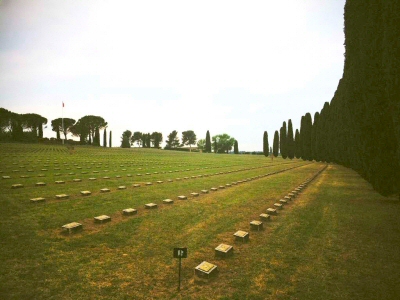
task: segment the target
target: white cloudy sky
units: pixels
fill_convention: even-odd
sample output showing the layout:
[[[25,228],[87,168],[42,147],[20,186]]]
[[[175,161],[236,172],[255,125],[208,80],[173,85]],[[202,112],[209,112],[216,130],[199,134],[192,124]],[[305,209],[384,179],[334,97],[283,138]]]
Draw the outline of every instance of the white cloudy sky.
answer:
[[[344,0],[329,0],[199,1],[169,1],[69,0],[0,0],[0,106],[17,113],[39,113],[50,121],[61,116],[64,101],[64,117],[78,119],[86,115],[98,115],[104,117],[113,133],[113,146],[119,145],[121,133],[125,130],[148,132],[158,131],[163,133],[164,141],[171,131],[194,130],[198,138],[204,138],[208,129],[212,135],[227,133],[238,140],[239,150],[254,151],[262,150],[263,131],[268,131],[270,144],[275,130],[279,130],[283,122],[292,119],[294,128],[299,128],[301,116],[308,112],[312,114],[321,110],[324,102],[332,99],[343,70],[344,51],[343,16]],[[43,134],[48,137],[56,137],[49,125]]]

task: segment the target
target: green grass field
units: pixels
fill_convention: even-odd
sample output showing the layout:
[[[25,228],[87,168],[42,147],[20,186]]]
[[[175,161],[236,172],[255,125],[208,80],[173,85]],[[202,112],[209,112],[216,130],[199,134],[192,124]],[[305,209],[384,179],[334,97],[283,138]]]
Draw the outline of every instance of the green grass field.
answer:
[[[366,299],[400,299],[400,205],[395,199],[382,197],[354,172],[341,166],[297,160],[272,159],[256,155],[222,155],[178,152],[149,149],[121,149],[77,147],[72,151],[60,146],[0,144],[0,290],[0,299]],[[250,231],[250,222],[304,182],[317,175],[300,194],[268,221],[264,221],[264,231]],[[203,260],[217,265],[218,274],[207,280],[198,278],[193,271]],[[178,260],[172,257],[173,247],[188,247],[188,258],[182,260],[182,291],[178,292]],[[235,255],[225,258],[215,257],[214,249],[221,243],[233,245]],[[61,226],[72,222],[82,223],[83,230],[69,235],[64,233]],[[236,242],[233,235],[238,230],[248,231],[251,235],[248,243]],[[97,224],[93,219],[101,214],[111,216],[111,223]],[[132,216],[123,216],[122,209],[135,208],[139,212]],[[45,203],[31,203],[30,198],[45,197]],[[144,205],[151,202],[158,204],[158,209],[145,209]],[[68,194],[70,199],[56,200],[57,194]],[[174,199],[174,204],[163,204],[164,199]],[[80,195],[85,189],[93,193],[89,196]],[[177,200],[180,195],[188,196],[188,200]],[[15,184],[23,184],[22,188],[11,188]],[[101,193],[102,188],[111,189],[108,193]],[[46,186],[35,186],[39,182],[45,182]],[[199,197],[191,196],[192,192],[200,193]]]

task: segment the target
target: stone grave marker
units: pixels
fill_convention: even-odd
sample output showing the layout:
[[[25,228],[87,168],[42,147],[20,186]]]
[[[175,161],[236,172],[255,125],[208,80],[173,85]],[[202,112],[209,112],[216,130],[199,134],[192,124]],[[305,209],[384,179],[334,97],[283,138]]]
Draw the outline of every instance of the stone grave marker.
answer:
[[[217,266],[211,263],[204,261],[202,263],[195,267],[195,275],[202,278],[209,278],[216,273],[217,273]]]
[[[147,203],[149,204],[145,204],[145,208],[148,209],[153,209],[157,208],[157,204],[153,203]]]
[[[69,195],[65,194],[58,194],[57,196],[56,194],[56,199],[68,199],[69,197]]]
[[[202,193],[208,193],[209,191],[205,189],[201,190]]]
[[[166,199],[162,201],[164,202],[162,203],[169,204],[173,204],[174,201],[170,199]]]
[[[250,222],[250,228],[253,230],[259,231],[263,229],[263,222],[256,220],[254,220]]]
[[[265,213],[261,213],[263,214],[259,214],[261,215],[259,216],[261,220],[265,221],[270,220],[270,215]]]
[[[209,190],[213,191],[217,191],[219,189],[214,187],[213,187]]]
[[[73,223],[66,224],[62,226],[63,231],[66,233],[70,234],[77,231],[82,230],[83,228],[82,224],[75,222],[71,222]]]
[[[83,180],[79,179],[73,179],[73,182],[81,182]]]
[[[273,208],[268,208],[267,211],[268,214],[271,215],[277,215],[277,210]]]
[[[55,181],[56,184],[65,184],[65,181]]]
[[[179,198],[177,199],[182,200],[186,200],[187,198],[187,196],[182,195],[177,197]]]
[[[193,192],[192,191],[191,196],[196,197],[200,196],[199,195],[199,193]]]
[[[219,246],[215,248],[215,256],[222,257],[227,257],[233,255],[233,246],[225,244],[220,244]]]
[[[220,189],[225,189],[225,186],[220,185],[219,188]]]
[[[148,186],[152,185],[152,183],[150,182],[146,182],[147,187]]]
[[[94,177],[88,179],[91,181],[97,180],[95,179],[97,178],[92,178]]]
[[[104,176],[103,179],[110,179],[110,177],[108,176]]]
[[[280,199],[279,202],[284,205],[290,203],[288,201],[284,199]]]
[[[163,181],[155,181],[159,184],[163,183]]]
[[[32,203],[36,203],[45,202],[45,198],[41,197],[36,197],[38,198],[34,198],[30,199],[31,204]]]
[[[241,230],[240,230],[235,233],[234,232],[235,240],[239,241],[246,242],[249,240],[249,233]]]
[[[11,187],[13,189],[22,188],[25,186],[22,184],[13,184]]]
[[[38,182],[34,185],[37,186],[46,186],[46,183],[44,182]]]
[[[109,222],[111,221],[111,217],[110,217],[106,215],[99,215],[101,216],[94,217],[94,222],[97,223],[102,223]]]
[[[290,201],[291,199],[291,197],[289,196],[284,196],[284,199]]]
[[[137,210],[132,208],[126,208],[128,209],[124,209],[122,212],[124,216],[125,215],[127,216],[137,214]]]
[[[278,209],[283,209],[283,204],[281,203],[274,203],[274,207],[276,207]]]
[[[87,190],[83,191],[80,192],[82,196],[87,196],[91,195],[91,192]]]
[[[100,191],[101,193],[105,193],[110,192],[110,189],[106,188],[102,188]]]
[[[296,197],[294,196],[296,195],[292,192],[287,194],[289,195],[288,196],[292,198]]]
[[[126,189],[126,186],[120,186],[119,185],[118,190],[121,190]]]

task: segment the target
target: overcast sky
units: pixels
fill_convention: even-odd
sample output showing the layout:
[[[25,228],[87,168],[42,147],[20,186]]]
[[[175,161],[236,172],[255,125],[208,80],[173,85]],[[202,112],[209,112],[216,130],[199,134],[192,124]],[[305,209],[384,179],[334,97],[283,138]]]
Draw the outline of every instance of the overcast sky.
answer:
[[[113,146],[119,146],[121,133],[125,130],[148,132],[158,131],[163,133],[164,142],[171,131],[177,130],[180,138],[182,131],[193,130],[199,139],[205,138],[207,129],[213,135],[226,133],[238,140],[240,151],[262,151],[263,132],[268,131],[270,145],[275,131],[280,129],[282,122],[292,118],[294,128],[300,128],[300,117],[309,111],[313,115],[322,109],[324,102],[331,101],[343,72],[344,56],[343,12],[345,0],[338,0],[190,1],[169,1],[67,0],[0,0],[0,106],[17,113],[37,113],[49,119],[48,128],[44,130],[44,137],[56,137],[49,123],[54,119],[63,116],[77,120],[86,115],[103,116],[113,133]],[[66,105],[62,113],[62,101]]]

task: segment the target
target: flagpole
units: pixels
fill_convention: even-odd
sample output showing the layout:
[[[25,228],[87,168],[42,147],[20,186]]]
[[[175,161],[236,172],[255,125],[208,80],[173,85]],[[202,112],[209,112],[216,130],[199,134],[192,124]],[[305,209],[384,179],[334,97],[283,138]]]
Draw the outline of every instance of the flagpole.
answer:
[[[62,131],[64,135],[64,129],[63,114],[64,104],[62,101]],[[62,143],[64,146],[64,139],[62,139]],[[65,139],[65,136],[64,137]]]

